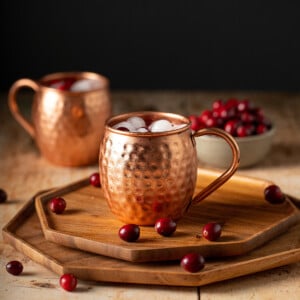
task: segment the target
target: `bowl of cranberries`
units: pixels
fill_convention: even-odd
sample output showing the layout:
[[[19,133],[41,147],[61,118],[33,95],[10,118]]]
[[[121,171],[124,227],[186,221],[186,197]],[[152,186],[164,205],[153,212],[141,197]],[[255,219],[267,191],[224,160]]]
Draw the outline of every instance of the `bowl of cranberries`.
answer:
[[[222,129],[234,137],[240,149],[240,168],[249,167],[255,165],[262,161],[267,155],[271,148],[275,130],[274,124],[268,120],[262,108],[254,105],[248,100],[229,99],[225,101],[221,100],[214,101],[211,108],[204,110],[198,115],[190,115],[189,118],[191,122],[191,129],[195,131],[204,128],[209,128],[214,127]],[[196,138],[196,144],[197,154],[200,162],[206,165],[219,168],[226,168],[230,165],[232,158],[232,153],[230,147],[223,139],[213,136],[207,135]]]

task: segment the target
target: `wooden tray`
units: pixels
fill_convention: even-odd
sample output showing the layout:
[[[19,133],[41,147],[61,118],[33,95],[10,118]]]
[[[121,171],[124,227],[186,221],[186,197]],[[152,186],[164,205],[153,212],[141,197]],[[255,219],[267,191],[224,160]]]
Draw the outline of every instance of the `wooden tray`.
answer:
[[[163,237],[157,234],[153,227],[141,227],[140,239],[134,243],[126,243],[118,237],[118,230],[123,224],[111,214],[104,198],[101,189],[90,186],[87,179],[77,182],[44,194],[36,198],[36,208],[43,230],[46,239],[59,244],[95,253],[134,262],[159,261],[181,259],[187,252],[199,251],[206,257],[218,257],[242,255],[265,243],[285,231],[299,220],[300,215],[298,210],[289,200],[279,205],[272,205],[264,200],[264,188],[273,182],[235,175],[232,179],[216,192],[198,205],[194,206],[184,218],[178,222],[176,233],[170,237]],[[203,238],[197,238],[203,225],[210,221],[220,221],[224,224],[221,238],[215,242],[208,241]],[[61,215],[56,215],[49,210],[48,200],[56,196],[63,196],[67,202],[67,210]],[[199,169],[198,175],[197,190],[205,186],[219,175],[217,172]]]
[[[36,262],[41,264],[60,275],[64,273],[72,273],[80,279],[110,282],[184,286],[198,286],[233,278],[289,264],[300,261],[300,241],[299,236],[300,228],[300,224],[292,227],[283,234],[261,247],[245,255],[223,259],[207,259],[204,269],[197,273],[188,273],[181,268],[178,261],[170,262],[132,263],[86,252],[66,247],[47,241],[44,237],[37,214],[34,207],[34,201],[32,198],[3,229],[3,237],[6,242]]]

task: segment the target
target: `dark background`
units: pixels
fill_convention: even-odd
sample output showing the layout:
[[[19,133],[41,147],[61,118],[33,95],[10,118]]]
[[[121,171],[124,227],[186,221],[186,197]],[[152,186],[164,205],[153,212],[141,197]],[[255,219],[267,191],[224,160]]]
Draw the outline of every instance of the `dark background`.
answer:
[[[1,44],[2,59],[0,89],[7,90],[14,81],[23,77],[36,79],[46,74],[61,71],[94,71],[110,77],[112,89],[215,89],[280,90],[300,90],[300,71],[300,6],[299,1],[169,1],[91,1],[87,0],[83,1],[42,1],[0,0]]]

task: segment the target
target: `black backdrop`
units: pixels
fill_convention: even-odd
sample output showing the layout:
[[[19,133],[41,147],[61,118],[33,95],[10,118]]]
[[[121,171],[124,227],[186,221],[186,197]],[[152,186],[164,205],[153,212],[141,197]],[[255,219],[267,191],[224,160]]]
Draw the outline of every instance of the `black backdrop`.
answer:
[[[300,8],[299,1],[181,1],[177,0],[169,1],[127,1],[57,0],[45,1],[1,0],[1,45],[2,59],[0,89],[5,90],[16,80],[23,77],[38,78],[48,73],[62,71],[94,71],[105,75],[111,79],[112,89],[245,89],[270,90],[299,90],[300,84]]]

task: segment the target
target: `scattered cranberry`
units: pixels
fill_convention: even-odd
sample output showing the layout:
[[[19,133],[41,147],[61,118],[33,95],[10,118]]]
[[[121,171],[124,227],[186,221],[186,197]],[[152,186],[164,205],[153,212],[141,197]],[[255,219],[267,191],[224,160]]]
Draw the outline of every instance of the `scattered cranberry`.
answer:
[[[63,274],[60,278],[59,282],[61,287],[65,290],[68,291],[72,291],[76,288],[77,284],[77,278],[72,274]]]
[[[2,203],[6,202],[7,198],[7,193],[2,189],[0,189],[0,203]]]
[[[138,225],[132,224],[126,224],[119,229],[119,237],[123,240],[127,242],[133,242],[137,241],[140,235],[140,229]]]
[[[51,211],[57,214],[62,214],[64,211],[66,207],[66,201],[61,197],[56,197],[50,200],[50,207]]]
[[[266,200],[272,204],[279,204],[284,202],[285,200],[285,196],[283,192],[281,190],[277,185],[271,185],[267,187],[266,187],[264,191],[264,195]]]
[[[214,241],[218,239],[221,236],[222,228],[220,224],[215,222],[212,222],[205,224],[202,229],[202,236],[205,238],[210,241]]]
[[[6,264],[6,268],[7,272],[13,275],[17,276],[21,274],[23,270],[23,266],[21,262],[17,261],[11,261]]]
[[[155,229],[157,232],[158,233],[163,236],[169,236],[173,234],[176,230],[177,225],[175,221],[170,218],[162,218],[158,220],[157,220],[155,224]]]
[[[92,173],[94,174],[90,175],[89,180],[90,184],[94,186],[95,187],[99,187],[101,186],[100,177],[99,173]]]
[[[205,264],[205,260],[203,256],[201,254],[194,252],[187,254],[181,259],[181,261],[180,265],[187,271],[193,273],[195,273],[199,271],[204,268]]]

